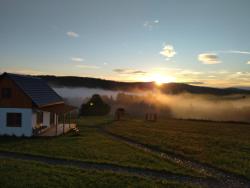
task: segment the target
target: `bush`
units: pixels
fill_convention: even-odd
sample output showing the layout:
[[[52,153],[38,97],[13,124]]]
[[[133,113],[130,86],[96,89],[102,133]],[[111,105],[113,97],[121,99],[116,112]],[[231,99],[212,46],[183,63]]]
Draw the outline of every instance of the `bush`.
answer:
[[[81,105],[80,111],[80,115],[83,116],[94,116],[107,115],[110,111],[110,106],[104,102],[100,96],[101,95],[96,94],[91,97],[91,99],[86,103]]]

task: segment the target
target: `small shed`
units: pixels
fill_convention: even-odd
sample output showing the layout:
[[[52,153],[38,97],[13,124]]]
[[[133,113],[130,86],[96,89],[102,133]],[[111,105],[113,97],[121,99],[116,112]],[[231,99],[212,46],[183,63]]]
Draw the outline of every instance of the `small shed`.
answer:
[[[120,120],[124,118],[125,114],[125,112],[126,112],[124,108],[117,108],[115,112],[115,120],[119,121]]]

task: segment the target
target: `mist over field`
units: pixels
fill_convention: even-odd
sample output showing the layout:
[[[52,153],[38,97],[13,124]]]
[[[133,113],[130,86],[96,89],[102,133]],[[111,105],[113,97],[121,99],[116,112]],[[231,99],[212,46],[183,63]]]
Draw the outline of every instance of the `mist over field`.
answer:
[[[143,116],[147,112],[157,112],[160,117],[169,117],[185,119],[195,119],[219,121],[233,121],[250,122],[250,95],[230,95],[220,96],[201,94],[194,94],[186,93],[175,95],[168,95],[164,94],[158,90],[150,91],[139,91],[137,90],[133,92],[114,91],[98,89],[80,88],[54,88],[55,91],[64,98],[66,98],[70,104],[80,107],[82,103],[87,101],[93,94],[100,94],[104,100],[111,105],[111,113],[113,113],[116,108],[121,107],[125,108],[127,113],[133,116]]]
[[[224,96],[200,95],[191,94],[185,93],[187,94],[173,95],[165,95],[160,93],[155,95],[157,99],[170,108],[172,114],[175,118],[194,119],[210,120],[219,121],[237,121],[250,122],[250,96],[234,95]]]
[[[78,87],[73,88],[65,87],[61,88],[54,87],[53,89],[61,96],[65,98],[81,98],[83,99],[87,97],[91,97],[93,94],[97,94],[111,96],[115,97],[118,93],[117,91],[105,90],[92,88]]]

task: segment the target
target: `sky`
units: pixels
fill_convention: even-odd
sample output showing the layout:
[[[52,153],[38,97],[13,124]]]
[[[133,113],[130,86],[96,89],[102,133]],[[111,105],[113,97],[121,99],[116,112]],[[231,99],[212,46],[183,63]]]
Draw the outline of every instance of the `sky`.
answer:
[[[41,0],[0,0],[0,72],[11,72],[25,74],[38,74],[92,77],[124,81],[155,81],[159,83],[166,82],[180,82],[217,87],[245,86],[250,88],[250,21],[249,16],[250,0],[244,0]]]

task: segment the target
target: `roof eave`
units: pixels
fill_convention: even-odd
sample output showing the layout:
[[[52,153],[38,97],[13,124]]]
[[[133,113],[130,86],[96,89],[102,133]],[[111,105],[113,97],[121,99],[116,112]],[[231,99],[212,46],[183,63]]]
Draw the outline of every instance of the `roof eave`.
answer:
[[[64,102],[65,101],[60,101],[58,102],[52,103],[36,106],[39,108],[47,107],[59,104],[63,104]]]

